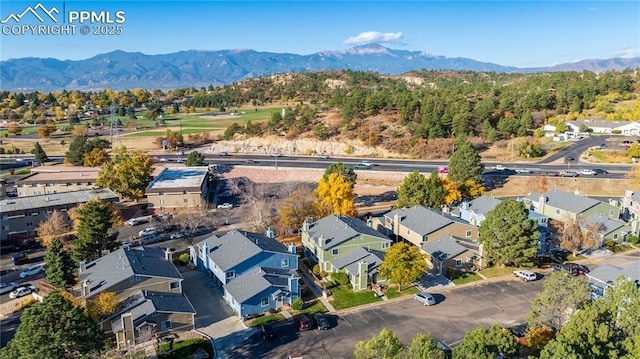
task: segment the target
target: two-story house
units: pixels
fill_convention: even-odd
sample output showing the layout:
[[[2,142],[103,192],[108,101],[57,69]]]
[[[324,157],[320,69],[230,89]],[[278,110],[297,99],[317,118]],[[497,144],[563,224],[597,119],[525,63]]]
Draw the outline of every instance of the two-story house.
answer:
[[[634,192],[630,190],[626,190],[622,199],[621,218],[626,221],[631,228],[632,234],[636,236],[640,236],[640,192]]]
[[[321,271],[336,272],[344,268],[345,263],[351,263],[356,257],[358,261],[366,260],[363,258],[370,255],[376,256],[373,251],[384,252],[389,248],[392,242],[388,237],[372,228],[360,219],[342,215],[330,215],[313,222],[311,218],[306,219],[301,230],[302,243],[305,249],[305,255],[317,262]],[[373,264],[381,262],[370,257],[368,264],[369,271],[375,268],[370,268]],[[366,250],[367,254],[361,251],[348,256],[351,252],[362,248]]]
[[[232,230],[219,237],[214,235],[190,247],[192,261],[201,270],[211,274],[216,280],[216,285],[223,287],[225,301],[241,319],[252,315],[266,312],[270,309],[276,309],[284,305],[290,305],[294,299],[300,296],[297,273],[298,265],[298,258],[294,244],[286,247],[275,239],[272,231],[268,231],[267,235],[236,230]]]
[[[533,193],[519,200],[524,202],[529,209],[553,219],[561,222],[576,221],[579,217],[588,218],[594,215],[601,215],[608,218],[614,219],[618,219],[620,215],[620,209],[614,205],[602,202],[598,200],[554,189],[543,194]]]
[[[591,289],[591,296],[593,300],[604,295],[607,288],[615,283],[617,279],[621,276],[628,280],[632,281],[639,285],[640,285],[640,261],[636,261],[623,268],[611,265],[603,265],[584,275]]]
[[[88,303],[97,300],[101,293],[114,292],[119,305],[115,313],[106,318],[101,318],[100,325],[107,335],[115,337],[116,345],[119,349],[125,349],[128,343],[141,343],[149,340],[156,336],[160,337],[173,332],[190,330],[194,328],[195,311],[189,300],[182,293],[182,276],[172,262],[172,253],[162,248],[143,247],[135,248],[123,247],[89,263],[80,262],[79,274],[81,289],[81,298]]]

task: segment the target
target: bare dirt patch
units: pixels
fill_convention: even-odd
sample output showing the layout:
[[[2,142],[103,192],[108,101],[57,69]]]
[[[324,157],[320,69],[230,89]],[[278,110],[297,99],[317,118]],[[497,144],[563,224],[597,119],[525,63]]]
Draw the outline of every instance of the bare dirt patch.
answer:
[[[546,192],[546,190],[556,189],[568,192],[575,192],[581,195],[621,197],[626,189],[640,189],[628,179],[608,179],[586,178],[565,178],[545,177],[547,183],[541,187],[539,183],[533,183],[532,177],[522,177],[516,176],[508,178],[504,185],[489,192],[492,196],[503,196],[526,195],[532,192]]]

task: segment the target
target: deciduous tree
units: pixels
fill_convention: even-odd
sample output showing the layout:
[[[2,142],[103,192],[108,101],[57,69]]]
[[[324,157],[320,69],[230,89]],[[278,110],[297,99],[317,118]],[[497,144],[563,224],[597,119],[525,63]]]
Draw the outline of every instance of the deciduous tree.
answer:
[[[499,203],[493,210],[489,211],[485,219],[480,225],[478,241],[484,246],[485,256],[488,263],[499,265],[532,266],[531,260],[537,252],[537,242],[539,235],[537,222],[528,218],[528,211],[523,203],[511,198]]]
[[[51,124],[47,124],[38,128],[38,134],[39,138],[46,138],[50,137],[51,134],[57,131],[57,127],[55,125]]]
[[[36,142],[34,146],[33,152],[35,161],[36,161],[41,164],[45,164],[44,163],[49,161],[48,157],[46,153],[39,143],[40,142]]]
[[[190,152],[185,163],[185,166],[206,166],[205,159],[204,155],[201,154],[197,151],[193,151],[191,152]]]
[[[340,215],[355,216],[356,212],[355,207],[353,190],[351,184],[344,179],[340,174],[336,173],[329,174],[329,180],[321,179],[316,190],[316,194],[318,198],[319,210],[323,212],[324,215],[331,213],[335,215]]]
[[[518,348],[513,336],[508,330],[501,328],[499,324],[493,324],[490,328],[486,330],[482,327],[478,327],[472,331],[465,334],[464,338],[460,345],[453,350],[453,357],[457,359],[494,359],[499,356],[506,358],[515,358],[518,352]]]
[[[460,202],[462,199],[462,193],[457,185],[446,177],[441,179],[442,187],[444,188],[445,192],[444,200],[444,204],[450,204]]]
[[[7,132],[11,134],[20,134],[23,130],[23,128],[16,122],[10,122],[7,128]]]
[[[316,195],[312,189],[308,187],[300,187],[288,196],[279,207],[278,214],[278,225],[280,233],[287,234],[297,233],[300,229],[304,221],[308,217],[317,217],[317,209],[316,205],[317,199]]]
[[[107,152],[101,148],[93,148],[92,150],[84,154],[83,163],[84,167],[96,167],[101,165],[109,160],[109,156]]]
[[[118,233],[109,233],[116,220],[114,217],[111,207],[109,206],[99,198],[95,198],[80,206],[76,212],[77,218],[77,238],[73,243],[73,257],[78,261],[83,260],[90,261],[99,257],[102,250],[112,250],[118,246],[117,237]]]
[[[461,193],[463,199],[472,200],[481,196],[482,196],[486,189],[482,184],[477,182],[473,180],[466,180],[464,183],[458,184],[458,188]]]
[[[360,341],[356,344],[356,348],[353,355],[356,359],[390,359],[397,358],[403,350],[403,346],[396,333],[385,328],[378,334],[367,341]]]
[[[427,269],[425,255],[420,252],[417,246],[411,245],[402,242],[398,242],[389,248],[384,259],[379,268],[380,277],[389,279],[392,283],[397,284],[399,291],[406,284],[420,279]]]
[[[528,318],[529,327],[547,327],[559,329],[567,322],[572,314],[583,307],[589,301],[590,295],[590,290],[586,282],[581,278],[575,277],[565,270],[552,272],[547,278],[544,283],[544,290],[538,293],[532,300]]]
[[[448,177],[456,183],[463,183],[471,179],[477,183],[481,183],[484,166],[481,161],[481,158],[477,150],[463,137],[456,140],[456,148],[449,161],[448,171]]]
[[[144,194],[146,188],[151,180],[151,175],[153,171],[153,160],[140,151],[130,152],[124,146],[116,150],[115,158],[102,166],[97,179],[96,184],[100,186],[107,187],[124,197],[134,200],[140,199]]]
[[[528,344],[531,349],[531,354],[535,357],[539,356],[540,352],[549,341],[553,339],[555,334],[552,328],[546,327],[529,327],[526,333],[526,339]]]
[[[50,215],[46,220],[41,222],[36,229],[36,232],[39,238],[42,242],[43,246],[48,247],[54,237],[58,237],[63,234],[69,232],[66,219],[64,217],[58,210],[54,209]]]
[[[46,269],[45,267],[46,279],[49,284],[60,289],[64,289],[75,284],[75,265],[69,253],[65,250],[61,241],[56,237],[54,237],[47,249],[45,257]]]
[[[92,301],[87,304],[87,313],[93,320],[97,322],[101,319],[114,313],[118,307],[118,302],[117,297],[115,292],[102,292],[98,294],[96,299]]]
[[[103,334],[94,321],[83,313],[83,309],[74,307],[60,292],[54,292],[44,297],[43,301],[35,304],[25,310],[21,317],[20,325],[16,331],[14,339],[9,342],[7,346],[0,351],[0,357],[11,359],[38,359],[42,358],[61,359],[73,359],[88,358],[90,354],[99,351],[103,345]]]
[[[444,359],[445,357],[444,352],[438,348],[436,343],[430,334],[426,333],[420,333],[415,337],[413,338],[411,344],[403,351],[399,357],[403,359]]]

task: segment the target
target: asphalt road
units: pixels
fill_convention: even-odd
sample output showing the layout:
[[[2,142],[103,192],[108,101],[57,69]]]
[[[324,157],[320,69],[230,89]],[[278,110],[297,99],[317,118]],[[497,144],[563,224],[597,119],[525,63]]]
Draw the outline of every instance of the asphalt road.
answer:
[[[272,342],[265,342],[257,335],[229,354],[228,358],[286,358],[291,353],[301,353],[306,358],[350,358],[358,341],[368,340],[385,328],[392,330],[397,334],[402,342],[407,345],[417,333],[431,333],[435,340],[454,346],[463,338],[465,333],[481,325],[487,327],[496,322],[508,327],[525,321],[530,305],[530,299],[543,288],[543,281],[525,282],[511,278],[496,282],[487,282],[440,291],[430,291],[436,296],[437,305],[426,307],[421,305],[410,297],[402,300],[384,303],[367,309],[358,309],[345,313],[331,316],[332,329],[297,332],[293,323],[275,327],[279,337]]]

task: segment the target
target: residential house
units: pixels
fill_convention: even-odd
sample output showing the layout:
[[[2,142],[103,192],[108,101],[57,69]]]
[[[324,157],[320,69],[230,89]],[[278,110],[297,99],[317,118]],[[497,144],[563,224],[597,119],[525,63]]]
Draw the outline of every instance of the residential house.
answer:
[[[156,336],[160,337],[175,332],[190,330],[194,328],[195,311],[189,300],[182,293],[182,285],[183,277],[172,262],[172,253],[168,250],[156,247],[145,247],[131,248],[126,246],[88,263],[80,262],[79,274],[82,299],[89,303],[98,299],[101,293],[114,292],[119,306],[115,313],[100,321],[100,325],[108,336],[114,336],[118,349],[125,349],[129,343],[135,344],[147,341]]]
[[[629,224],[631,228],[632,234],[636,236],[640,236],[640,192],[634,192],[630,190],[626,190],[622,199],[621,208],[621,218]]]
[[[587,218],[596,215],[601,215],[604,217],[615,219],[619,218],[620,210],[617,206],[599,201],[588,197],[553,189],[543,194],[533,193],[523,198],[518,199],[526,204],[529,209],[553,219],[561,222],[574,221],[579,218]]]
[[[410,208],[395,209],[383,215],[383,224],[384,230],[389,236],[393,235],[397,238],[413,244],[421,248],[428,243],[445,236],[450,235],[467,240],[477,241],[478,237],[478,228],[469,224],[461,219],[420,205],[417,205]]]
[[[482,258],[481,249],[478,243],[474,241],[458,238],[452,235],[446,235],[436,240],[426,243],[420,250],[428,255],[430,264],[433,270],[439,274],[443,274],[445,270],[450,269],[458,271],[474,270],[482,268]]]
[[[392,242],[388,237],[372,228],[360,219],[342,215],[331,215],[313,222],[311,218],[306,219],[301,230],[302,243],[305,250],[305,255],[317,262],[321,271],[336,272],[344,265],[356,257],[363,258],[364,252],[337,260],[353,251],[361,248],[378,251],[385,252]]]
[[[385,258],[386,252],[378,250],[363,247],[359,247],[351,251],[343,254],[330,261],[333,272],[343,272],[347,274],[354,291],[362,290],[366,290],[371,283],[378,283],[378,268]]]
[[[586,119],[584,120],[578,120],[568,121],[567,125],[571,130],[573,132],[580,132],[580,127],[586,127],[590,129],[595,133],[607,134],[618,133],[622,135],[632,136],[636,136],[640,135],[640,122],[634,121],[615,121],[600,119]]]
[[[598,232],[598,237],[600,246],[610,240],[620,243],[625,241],[631,232],[631,227],[621,220],[609,218],[601,215],[600,213],[589,217],[584,221],[579,223],[580,228],[587,232],[593,229]]]
[[[591,297],[594,299],[603,296],[609,286],[616,282],[617,278],[621,276],[628,280],[635,282],[640,288],[640,261],[636,261],[624,268],[611,265],[603,265],[585,274],[585,277],[591,289]]]
[[[290,305],[295,298],[300,297],[297,272],[298,264],[298,258],[294,244],[286,247],[275,239],[271,230],[265,235],[242,231],[232,230],[219,237],[214,235],[190,247],[192,261],[203,271],[209,273],[216,278],[216,285],[223,287],[225,301],[241,319],[286,305]]]
[[[100,167],[59,166],[39,166],[32,169],[29,175],[16,181],[16,186],[18,197],[58,193],[93,189],[98,187],[95,183],[98,177]]]
[[[490,211],[494,209],[496,205],[502,201],[498,198],[487,196],[481,196],[471,201],[463,201],[459,207],[459,217],[463,220],[474,226],[479,227],[482,222]],[[548,217],[530,210],[528,212],[528,218],[536,221],[538,225],[539,238],[538,239],[539,253],[541,254],[546,252],[548,246],[547,239]]]
[[[211,202],[212,186],[213,182],[208,167],[169,167],[163,169],[146,188],[146,193],[148,204],[148,208],[152,211],[160,214],[176,212],[182,208],[199,207]]]
[[[102,188],[90,190],[83,190],[26,197],[18,197],[8,198],[0,200],[0,218],[1,222],[0,241],[3,250],[18,247],[20,242],[26,239],[35,238],[38,225],[49,217],[53,210],[57,210],[61,212],[66,212],[71,209],[92,199],[99,198],[108,203],[113,203],[118,201],[118,196],[111,189]],[[71,224],[71,220],[67,217],[68,223]]]

